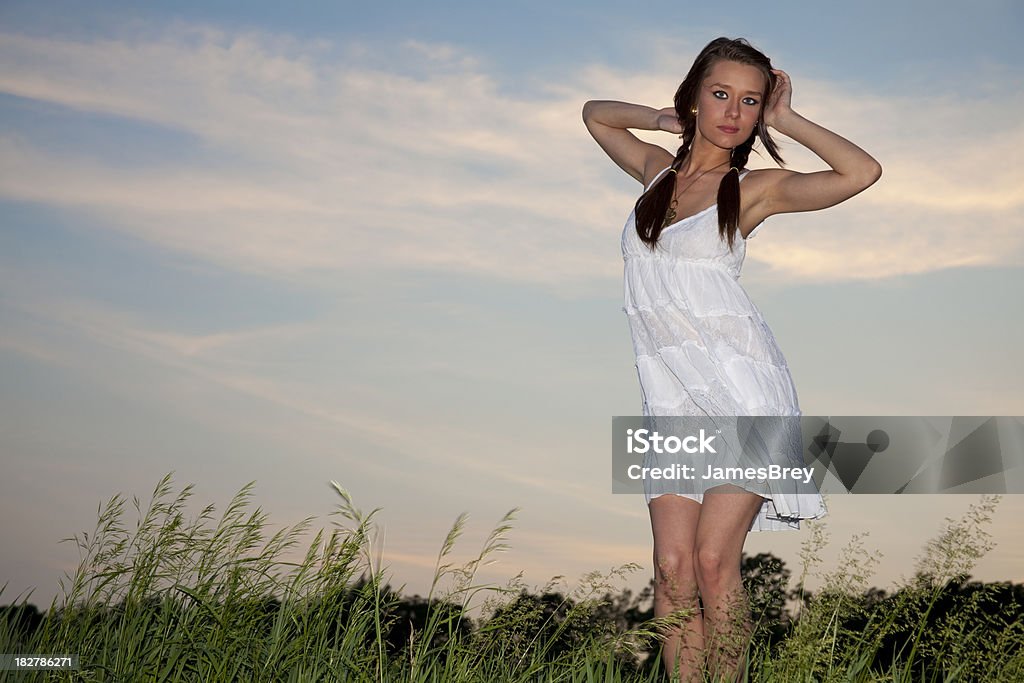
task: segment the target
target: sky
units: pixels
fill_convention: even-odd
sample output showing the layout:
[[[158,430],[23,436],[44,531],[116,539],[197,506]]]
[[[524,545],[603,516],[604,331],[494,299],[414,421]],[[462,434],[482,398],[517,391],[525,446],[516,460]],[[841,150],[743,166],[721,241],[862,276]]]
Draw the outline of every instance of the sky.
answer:
[[[864,194],[824,212],[771,217],[749,245],[741,282],[764,313],[784,351],[806,415],[1024,415],[1021,299],[1024,295],[1024,72],[1017,42],[1024,14],[1019,3],[984,0],[969,3],[867,2],[830,7],[798,2],[708,4],[576,2],[553,3],[153,2],[5,2],[0,5],[0,529],[0,604],[34,589],[32,601],[47,604],[79,557],[62,539],[93,527],[98,506],[118,492],[145,500],[163,474],[195,487],[195,503],[223,506],[247,482],[277,528],[313,515],[324,528],[340,500],[328,482],[340,481],[363,509],[380,508],[384,557],[396,585],[425,594],[444,535],[460,512],[470,516],[455,556],[470,558],[506,510],[519,508],[506,552],[480,576],[498,584],[521,572],[532,586],[634,562],[643,566],[627,584],[638,589],[650,579],[651,533],[642,497],[610,494],[611,416],[639,414],[640,395],[622,302],[620,231],[641,187],[605,157],[581,124],[580,107],[591,98],[665,106],[700,48],[717,35],[746,36],[792,77],[794,110],[856,142],[881,161],[884,177]],[[912,574],[925,542],[977,499],[976,495],[834,496],[829,499],[827,563],[858,533],[881,560],[873,584],[886,587]],[[975,569],[976,579],[1024,581],[1024,495],[1006,495],[990,527],[997,546]],[[749,535],[746,552],[774,552],[798,575],[801,532]],[[825,167],[813,154],[782,138],[786,166],[803,172]],[[644,138],[671,147],[673,136],[644,133]]]

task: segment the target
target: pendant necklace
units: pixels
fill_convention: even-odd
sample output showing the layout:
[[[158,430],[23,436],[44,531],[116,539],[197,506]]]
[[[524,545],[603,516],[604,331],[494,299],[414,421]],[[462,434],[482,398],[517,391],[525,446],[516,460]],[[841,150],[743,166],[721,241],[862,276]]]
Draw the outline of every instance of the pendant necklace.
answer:
[[[663,227],[672,224],[675,220],[677,214],[676,209],[678,201],[678,197],[695,184],[703,175],[724,165],[731,162],[728,160],[718,165],[708,169],[701,173],[681,192],[673,192],[673,198],[664,220]],[[678,176],[678,172],[673,168],[670,172]]]

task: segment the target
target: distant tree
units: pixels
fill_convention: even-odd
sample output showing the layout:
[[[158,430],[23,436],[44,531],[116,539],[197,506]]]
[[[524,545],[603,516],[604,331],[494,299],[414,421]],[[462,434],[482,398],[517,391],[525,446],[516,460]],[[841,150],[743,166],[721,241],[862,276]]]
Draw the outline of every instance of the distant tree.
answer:
[[[440,653],[444,652],[443,647],[451,638],[465,636],[472,631],[473,621],[463,613],[462,606],[436,599],[428,600],[418,595],[399,599],[388,612],[389,625],[385,636],[391,652],[397,653],[410,647],[424,647],[431,648]],[[421,643],[429,627],[431,631],[429,644]]]
[[[911,644],[915,643],[915,665],[918,670],[940,672],[947,666],[950,653],[955,653],[956,664],[965,665],[968,669],[1002,655],[1000,636],[1011,636],[1010,641],[1019,643],[1024,629],[1024,584],[971,582],[967,576],[955,579],[938,588],[929,588],[931,577],[918,575],[913,583],[875,603],[871,616],[877,620],[877,614],[889,615],[872,668],[877,671],[887,671],[897,661],[908,656]],[[861,617],[844,626],[853,629],[864,629],[868,619]]]
[[[497,609],[481,626],[480,633],[486,648],[499,655],[519,658],[529,651],[538,653],[546,660],[557,658],[581,644],[591,634],[595,624],[584,620],[574,610],[576,603],[558,592],[547,592],[537,596],[524,590],[512,602]]]
[[[34,604],[23,603],[15,605],[0,606],[0,633],[4,634],[10,648],[9,653],[19,650],[16,646],[29,642],[30,638],[42,624],[44,616]]]
[[[620,633],[634,628],[653,617],[653,595],[654,583],[653,580],[636,595],[628,588],[617,594],[608,593],[603,596],[602,603],[597,612],[600,621],[613,625],[615,631]]]
[[[788,585],[791,575],[783,560],[770,553],[759,553],[753,556],[743,555],[741,562],[741,576],[750,601],[751,617],[755,626],[755,639],[766,641],[769,646],[773,646],[784,639],[791,625],[791,616],[787,609]]]

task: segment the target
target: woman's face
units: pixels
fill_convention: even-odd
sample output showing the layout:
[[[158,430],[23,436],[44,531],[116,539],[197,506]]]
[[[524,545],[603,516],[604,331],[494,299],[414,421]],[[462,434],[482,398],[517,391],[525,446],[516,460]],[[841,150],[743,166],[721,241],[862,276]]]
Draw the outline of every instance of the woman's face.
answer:
[[[720,148],[732,149],[748,139],[757,123],[766,86],[766,80],[762,71],[756,67],[732,61],[720,60],[713,64],[700,86],[697,99],[697,121],[699,135]]]

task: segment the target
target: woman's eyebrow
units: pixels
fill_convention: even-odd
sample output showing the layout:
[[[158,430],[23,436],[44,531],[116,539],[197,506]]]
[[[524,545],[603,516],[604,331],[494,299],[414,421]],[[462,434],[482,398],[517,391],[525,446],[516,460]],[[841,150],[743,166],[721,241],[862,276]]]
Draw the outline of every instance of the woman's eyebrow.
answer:
[[[719,82],[715,82],[708,85],[708,87],[713,87],[717,86],[725,88],[732,89],[732,85],[724,84]],[[761,91],[748,90],[745,94],[749,94],[759,96],[763,96],[763,92]]]

